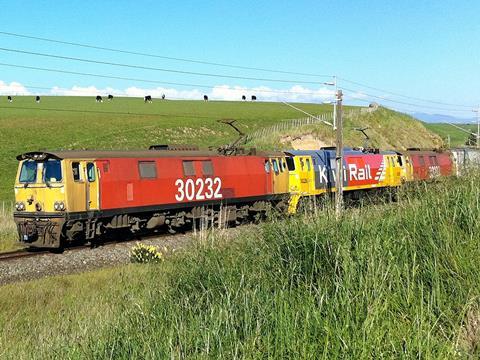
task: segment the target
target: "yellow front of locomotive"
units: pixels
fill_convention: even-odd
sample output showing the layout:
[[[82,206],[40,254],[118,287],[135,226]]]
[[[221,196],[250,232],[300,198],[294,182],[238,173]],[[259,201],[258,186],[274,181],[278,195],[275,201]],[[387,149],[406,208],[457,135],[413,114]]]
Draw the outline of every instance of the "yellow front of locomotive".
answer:
[[[60,247],[61,232],[65,222],[66,204],[63,162],[62,160],[43,153],[29,153],[18,156],[19,164],[14,188],[15,194],[15,205],[14,218],[19,234],[19,241],[30,247],[41,247],[56,248]]]

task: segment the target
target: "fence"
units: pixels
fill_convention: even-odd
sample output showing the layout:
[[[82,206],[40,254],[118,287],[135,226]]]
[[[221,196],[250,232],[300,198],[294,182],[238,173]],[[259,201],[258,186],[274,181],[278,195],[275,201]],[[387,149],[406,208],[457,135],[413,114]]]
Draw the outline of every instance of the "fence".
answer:
[[[314,117],[309,117],[287,120],[281,122],[272,126],[263,128],[252,133],[247,135],[246,140],[247,143],[256,139],[265,138],[272,135],[272,133],[276,133],[290,129],[308,125],[318,124],[328,122],[332,123],[333,119],[333,112],[319,114]],[[360,108],[358,109],[350,109],[343,112],[344,117],[348,117],[356,114],[370,113],[376,110],[376,108]]]

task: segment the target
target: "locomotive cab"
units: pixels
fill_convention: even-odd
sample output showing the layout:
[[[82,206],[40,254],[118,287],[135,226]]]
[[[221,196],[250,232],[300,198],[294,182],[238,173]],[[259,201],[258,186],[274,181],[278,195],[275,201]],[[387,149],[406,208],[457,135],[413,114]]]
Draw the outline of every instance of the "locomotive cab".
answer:
[[[31,247],[47,247],[56,248],[60,247],[63,234],[64,225],[70,215],[75,213],[99,210],[99,200],[98,179],[96,167],[94,161],[84,160],[66,159],[51,153],[34,152],[18,155],[19,164],[14,188],[15,194],[15,204],[14,219],[16,223],[19,235],[19,241]]]
[[[15,188],[15,210],[19,213],[39,213],[61,211],[65,211],[65,192],[63,178],[64,180],[62,161],[58,159],[47,159],[40,161],[33,159],[26,159],[20,162],[17,173]]]

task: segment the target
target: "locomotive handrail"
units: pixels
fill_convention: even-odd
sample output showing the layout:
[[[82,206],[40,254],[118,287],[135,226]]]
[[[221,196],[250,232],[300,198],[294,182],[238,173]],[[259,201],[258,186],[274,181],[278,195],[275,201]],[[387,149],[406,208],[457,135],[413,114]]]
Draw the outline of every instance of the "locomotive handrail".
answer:
[[[60,160],[61,158],[55,154],[46,152],[37,151],[35,152],[29,152],[21,154],[16,157],[17,160],[37,160],[42,161],[48,159],[56,159]]]

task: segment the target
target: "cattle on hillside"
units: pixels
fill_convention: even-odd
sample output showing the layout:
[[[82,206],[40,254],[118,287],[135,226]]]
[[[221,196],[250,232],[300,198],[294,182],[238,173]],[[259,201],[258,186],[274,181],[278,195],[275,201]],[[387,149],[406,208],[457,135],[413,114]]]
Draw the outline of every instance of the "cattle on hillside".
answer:
[[[246,100],[246,96],[244,95],[242,95],[242,100],[245,101]]]
[[[13,102],[12,96],[7,96],[8,103],[9,101],[10,103]]]
[[[37,95],[35,98],[35,102],[38,103],[40,103],[40,96]]]
[[[208,101],[208,96],[206,95],[203,96],[204,101]]]
[[[96,102],[103,102],[103,98],[99,95],[97,95],[96,98]]]
[[[144,98],[144,102],[147,103],[147,102],[152,103],[152,99],[151,95],[146,95]]]
[[[108,99],[109,101],[113,100],[113,95],[109,94],[108,95]]]
[[[165,94],[162,94],[161,99],[164,100],[165,100],[165,96],[166,98]]]
[[[256,101],[257,99],[258,98],[254,95],[252,95],[251,98],[252,101]]]

